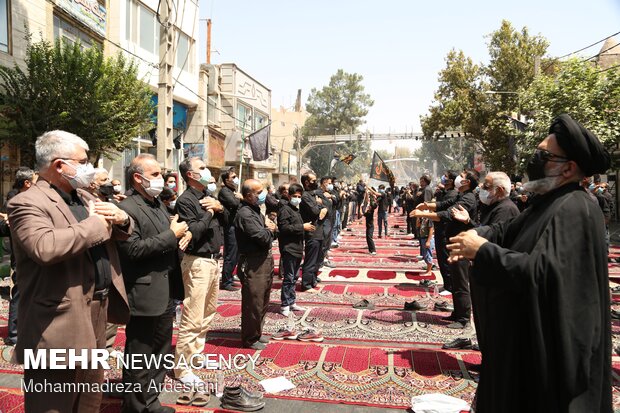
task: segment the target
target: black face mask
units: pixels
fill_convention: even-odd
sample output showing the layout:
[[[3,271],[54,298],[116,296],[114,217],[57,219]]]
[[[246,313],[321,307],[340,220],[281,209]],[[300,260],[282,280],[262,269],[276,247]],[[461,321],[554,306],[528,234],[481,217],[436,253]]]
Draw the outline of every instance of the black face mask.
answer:
[[[319,185],[318,186],[318,182],[314,181],[316,182],[310,183],[309,184],[309,188],[310,190],[314,190],[318,189]]]
[[[102,195],[107,197],[115,195],[114,194],[114,186],[111,184],[104,184],[99,187],[99,193]]]
[[[547,162],[547,160],[543,158],[543,154],[539,151],[535,151],[535,152],[531,159],[528,163],[526,170],[530,181],[538,180],[546,177],[544,170],[545,165]]]

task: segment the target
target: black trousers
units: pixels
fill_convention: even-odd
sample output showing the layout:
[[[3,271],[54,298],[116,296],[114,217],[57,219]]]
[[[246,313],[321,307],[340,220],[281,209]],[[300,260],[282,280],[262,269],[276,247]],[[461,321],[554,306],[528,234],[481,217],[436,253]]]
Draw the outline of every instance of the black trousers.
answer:
[[[435,245],[437,258],[440,270],[444,283],[444,288],[449,291],[452,291],[452,280],[450,272],[450,267],[448,262],[449,252],[447,248],[447,241],[444,232],[435,232]]]
[[[322,249],[323,240],[311,239],[307,239],[305,242],[305,249],[304,260],[302,268],[302,289],[309,289],[315,287],[317,283],[317,274],[320,262],[319,261]]]
[[[238,248],[235,233],[235,227],[231,225],[230,227],[224,229],[224,260],[222,270],[221,287],[229,286],[233,284],[233,271],[238,262]]]
[[[126,328],[126,336],[125,355],[130,357],[133,353],[149,359],[152,355],[166,355],[172,351],[173,312],[170,310],[175,306],[170,299],[167,311],[159,316],[131,316]],[[123,368],[123,382],[133,387],[135,382],[140,385],[141,392],[124,393],[124,398],[122,408],[122,413],[141,413],[154,412],[161,409],[158,389],[164,381],[166,373],[163,362],[158,367],[149,369],[145,367],[134,370]]]
[[[487,315],[489,310],[487,303],[488,290],[486,286],[476,283],[473,276],[470,280],[470,285],[471,301],[475,326],[477,340],[482,353],[484,353],[486,338],[485,339],[487,328],[486,329]]]
[[[376,249],[375,244],[373,239],[374,233],[374,224],[372,220],[369,221],[367,217],[366,219],[366,240],[369,252],[376,252]]]
[[[8,334],[7,341],[15,344],[17,340],[17,329],[18,307],[19,297],[20,297],[18,284],[17,283],[17,275],[16,271],[12,271],[11,277],[13,285],[10,291],[9,313],[8,316]]]
[[[407,234],[415,234],[416,230],[415,219],[414,217],[409,217],[409,212],[411,212],[412,211],[407,211],[407,216],[406,220],[407,224]]]
[[[267,254],[261,255],[240,255],[239,262],[239,268],[243,276],[241,296],[242,296],[241,335],[242,345],[246,347],[251,345],[258,341],[261,336],[267,310],[269,303],[272,284],[274,273],[274,261],[270,250]]]
[[[469,261],[460,261],[450,264],[449,268],[452,278],[452,292],[454,304],[454,316],[458,322],[465,323],[470,321],[471,313],[471,304],[469,284],[470,265]]]

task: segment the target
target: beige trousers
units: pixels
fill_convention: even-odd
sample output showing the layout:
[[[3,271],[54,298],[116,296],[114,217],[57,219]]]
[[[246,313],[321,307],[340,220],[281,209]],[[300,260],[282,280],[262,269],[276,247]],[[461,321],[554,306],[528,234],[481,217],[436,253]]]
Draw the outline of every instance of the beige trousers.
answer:
[[[185,292],[181,322],[179,327],[175,355],[175,364],[178,364],[182,354],[188,364],[193,354],[201,354],[204,349],[207,331],[212,320],[216,313],[219,284],[219,269],[218,262],[214,259],[209,259],[185,254],[181,264],[182,274]],[[192,372],[191,367],[187,369],[175,369],[175,377],[179,379]]]

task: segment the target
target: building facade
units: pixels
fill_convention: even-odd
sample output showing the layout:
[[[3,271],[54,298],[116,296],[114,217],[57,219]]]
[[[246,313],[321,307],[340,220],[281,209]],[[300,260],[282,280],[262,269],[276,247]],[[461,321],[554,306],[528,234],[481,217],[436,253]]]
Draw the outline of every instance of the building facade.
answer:
[[[6,66],[23,65],[27,46],[27,29],[34,43],[42,39],[52,42],[59,38],[72,42],[80,41],[86,48],[95,45],[103,48],[106,56],[113,56],[120,52],[138,65],[138,75],[152,88],[154,105],[158,103],[160,44],[162,30],[157,0],[0,0],[0,64]],[[173,113],[172,117],[173,139],[170,143],[160,139],[156,143],[166,145],[166,159],[157,159],[171,169],[176,171],[183,156],[183,141],[196,141],[203,135],[202,129],[194,119],[199,100],[198,51],[198,2],[186,0],[176,2],[168,19],[171,23],[173,63],[170,82],[173,98]],[[110,159],[103,159],[99,166],[109,169],[112,177],[124,181],[124,169],[137,153],[148,152],[157,155],[153,134],[134,138],[132,147]],[[0,187],[0,196],[5,197],[19,163],[19,151],[2,144],[0,148],[0,169],[3,183]],[[153,113],[154,130],[158,122],[157,112]]]

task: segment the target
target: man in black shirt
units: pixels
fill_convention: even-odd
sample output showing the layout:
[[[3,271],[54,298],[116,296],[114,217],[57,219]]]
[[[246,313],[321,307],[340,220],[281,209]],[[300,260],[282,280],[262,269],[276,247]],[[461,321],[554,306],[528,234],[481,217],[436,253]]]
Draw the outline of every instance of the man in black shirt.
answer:
[[[390,196],[386,193],[385,185],[382,184],[378,186],[379,193],[376,200],[377,204],[378,231],[378,238],[382,238],[382,228],[386,239],[388,235],[388,210],[391,203]]]
[[[445,234],[448,239],[467,229],[467,225],[453,218],[449,209],[460,205],[468,212],[470,217],[475,217],[477,213],[477,201],[472,189],[478,186],[479,174],[474,170],[467,170],[457,177],[455,181],[455,188],[460,192],[455,200],[432,203],[425,202],[418,205],[411,215],[415,217],[429,218],[435,221],[442,221],[446,222]],[[453,295],[454,305],[454,311],[450,316],[444,317],[444,321],[453,321],[446,327],[454,329],[462,329],[468,326],[471,316],[471,304],[469,286],[469,278],[470,266],[467,261],[457,261],[449,264],[452,281],[451,291]]]
[[[136,224],[134,231],[127,240],[118,243],[119,250],[131,312],[131,316],[126,328],[125,356],[131,360],[133,356],[141,358],[163,357],[172,351],[171,345],[173,324],[173,302],[171,298],[170,286],[173,281],[172,276],[178,273],[178,248],[184,249],[191,239],[187,224],[178,222],[176,215],[172,220],[163,203],[157,197],[165,186],[159,163],[152,154],[140,154],[130,163],[127,173],[134,192],[120,203],[120,207],[132,217]],[[123,382],[129,387],[140,386],[143,391],[124,393],[122,413],[145,412],[161,413],[174,412],[172,408],[162,406],[158,399],[160,387],[163,383],[166,373],[163,363],[149,368],[131,368],[131,364],[123,370]]]
[[[227,217],[224,229],[224,259],[220,288],[229,291],[236,291],[239,289],[233,286],[233,271],[237,264],[238,260],[238,249],[235,234],[235,229],[233,224],[237,210],[240,205],[241,195],[237,191],[239,183],[239,179],[236,174],[233,167],[221,171],[221,178],[223,185],[218,194],[218,200],[225,208]]]
[[[291,311],[300,311],[304,309],[296,304],[295,286],[298,276],[303,254],[303,245],[305,232],[315,231],[315,227],[309,222],[304,224],[299,209],[303,193],[303,188],[298,184],[291,184],[286,193],[282,193],[281,207],[278,215],[279,245],[281,256],[281,261],[280,270],[283,277],[283,281],[281,293],[281,314],[288,316]]]
[[[446,226],[447,222],[441,220],[435,223],[435,242],[437,259],[445,289],[451,291],[452,287],[452,279],[450,273],[450,268],[448,260],[449,254],[447,249]],[[450,204],[455,201],[458,195],[458,191],[454,187],[454,182],[457,176],[456,172],[449,170],[442,176],[441,181],[444,186],[445,190],[442,195],[441,199],[437,199],[437,202],[445,202],[446,204]],[[447,305],[440,305],[442,310],[447,308]]]
[[[272,254],[272,244],[277,227],[275,223],[262,215],[260,211],[260,205],[264,204],[267,194],[260,182],[253,179],[249,179],[244,182],[241,193],[243,197],[241,205],[237,212],[234,223],[239,250],[239,267],[242,283],[242,302],[241,335],[243,347],[258,350],[262,350],[269,341],[267,337],[262,335],[262,331],[269,301],[274,271],[274,262]]]
[[[323,206],[323,199],[314,194],[318,189],[317,177],[312,172],[301,176],[301,181],[304,188],[304,192],[300,206],[300,211],[303,221],[312,223],[315,227],[315,231],[309,231],[305,233],[305,252],[302,270],[302,291],[313,291],[317,283],[317,274],[319,267],[323,242],[324,238],[323,225],[327,215],[328,209]]]
[[[180,221],[186,222],[193,238],[185,252],[181,265],[182,275],[185,294],[175,353],[177,363],[183,356],[185,360],[189,360],[196,354],[201,354],[204,348],[206,335],[211,321],[216,313],[219,284],[219,268],[218,261],[223,243],[223,232],[221,224],[224,217],[224,209],[220,202],[207,195],[207,188],[213,179],[209,170],[200,158],[194,157],[183,160],[179,167],[180,174],[188,186],[177,201],[176,208]],[[196,383],[200,385],[200,380],[188,365],[188,368],[175,370],[175,377],[184,383],[191,384]],[[202,398],[209,397],[201,393]]]

